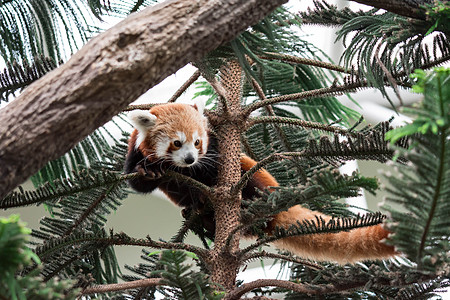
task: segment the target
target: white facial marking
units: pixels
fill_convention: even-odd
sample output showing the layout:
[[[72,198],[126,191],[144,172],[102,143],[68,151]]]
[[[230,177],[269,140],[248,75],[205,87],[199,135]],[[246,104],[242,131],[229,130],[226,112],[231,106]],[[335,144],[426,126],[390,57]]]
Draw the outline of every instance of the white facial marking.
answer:
[[[200,138],[202,141],[202,153],[205,154],[206,154],[208,145],[208,136],[206,131],[204,131],[202,136]]]
[[[156,155],[158,158],[162,158],[166,157],[167,151],[168,147],[169,148],[171,141],[168,137],[158,139],[156,145],[156,150],[155,148],[156,154]]]
[[[186,136],[184,132],[177,131],[179,132],[176,133],[178,137],[178,140],[182,142],[183,144],[186,140]]]
[[[193,133],[192,140],[188,142],[185,133],[181,132],[177,132],[179,139],[182,143],[181,148],[172,152],[172,160],[175,165],[181,167],[190,167],[198,161],[199,150],[195,147],[195,142],[198,138],[198,133],[196,132]]]

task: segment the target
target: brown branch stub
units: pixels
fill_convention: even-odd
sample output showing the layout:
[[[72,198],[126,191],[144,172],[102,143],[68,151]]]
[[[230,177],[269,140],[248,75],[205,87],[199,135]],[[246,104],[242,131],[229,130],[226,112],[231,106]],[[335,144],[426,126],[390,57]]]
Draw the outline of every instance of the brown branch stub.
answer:
[[[328,87],[307,91],[276,97],[271,98],[261,101],[250,104],[245,108],[245,114],[248,115],[252,112],[256,110],[265,106],[288,101],[299,101],[310,98],[328,96],[334,96],[339,95],[353,91],[359,88],[368,86],[366,81],[358,81],[356,82],[339,86],[334,86]]]
[[[109,30],[92,39],[65,64],[49,73],[25,89],[19,97],[0,111],[0,199],[47,163],[61,156],[90,133],[111,119],[139,96],[188,63],[202,58],[205,54],[235,37],[240,32],[261,19],[287,0],[244,0],[228,1],[206,0],[172,0],[155,5],[132,15]]]
[[[126,107],[123,111],[124,112],[135,110],[149,110],[153,107],[160,104],[156,103],[154,104],[142,104],[130,105]]]
[[[196,70],[190,77],[174,94],[168,101],[169,103],[174,102],[196,81],[200,76],[200,71],[198,70]]]
[[[243,261],[257,259],[267,258],[276,259],[280,259],[286,261],[293,262],[297,264],[301,264],[313,269],[318,270],[322,270],[325,268],[322,266],[317,264],[310,261],[291,256],[281,254],[271,253],[267,252],[263,250],[263,251],[255,253],[251,253],[247,254],[243,257]]]
[[[137,280],[129,282],[119,283],[114,284],[96,285],[87,288],[82,291],[80,295],[88,295],[97,293],[101,294],[109,292],[120,291],[137,288],[165,285],[163,279],[159,278],[147,278],[145,279]]]

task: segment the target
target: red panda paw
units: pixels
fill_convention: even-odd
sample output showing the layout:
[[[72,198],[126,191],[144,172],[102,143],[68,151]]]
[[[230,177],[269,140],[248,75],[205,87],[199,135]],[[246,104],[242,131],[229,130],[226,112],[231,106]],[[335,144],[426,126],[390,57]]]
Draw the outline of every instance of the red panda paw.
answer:
[[[162,171],[152,170],[147,170],[140,165],[137,165],[136,170],[138,173],[146,179],[153,180],[161,178],[164,174]]]

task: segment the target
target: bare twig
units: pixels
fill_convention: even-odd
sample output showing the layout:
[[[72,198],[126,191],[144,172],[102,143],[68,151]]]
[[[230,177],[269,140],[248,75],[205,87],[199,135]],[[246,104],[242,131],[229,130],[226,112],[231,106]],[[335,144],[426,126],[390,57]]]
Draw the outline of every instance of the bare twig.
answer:
[[[260,108],[265,106],[288,101],[298,101],[310,98],[328,96],[332,96],[339,95],[353,91],[359,88],[368,86],[366,81],[359,81],[354,83],[341,85],[339,86],[334,86],[323,88],[307,91],[276,97],[270,98],[266,100],[258,102],[255,102],[247,106],[244,110],[244,114],[248,115],[252,112]]]
[[[87,288],[82,291],[80,295],[87,295],[97,293],[104,293],[117,291],[121,291],[130,289],[146,287],[163,285],[163,279],[159,278],[147,278],[145,279],[137,280],[129,282],[119,283],[114,284],[96,285]]]
[[[295,263],[304,265],[316,270],[321,270],[324,268],[323,267],[310,261],[305,260],[301,259],[291,256],[273,253],[271,253],[264,251],[260,251],[262,252],[248,254],[244,256],[243,261],[262,258],[280,259],[286,261],[294,262]]]
[[[154,103],[155,104],[150,104],[134,105],[130,105],[126,107],[123,111],[126,112],[126,111],[139,110],[148,110],[157,105],[161,105],[160,104]]]
[[[198,70],[196,70],[192,76],[180,87],[168,101],[169,103],[171,102],[175,102],[177,98],[179,98],[182,94],[188,88],[198,79],[200,75],[200,71]]]
[[[184,243],[176,243],[156,241],[149,236],[145,239],[139,239],[133,238],[122,232],[109,237],[100,237],[93,235],[85,235],[79,238],[70,236],[62,240],[58,247],[49,249],[40,253],[38,248],[36,252],[40,258],[44,258],[56,251],[61,250],[61,248],[85,242],[97,243],[103,246],[122,245],[134,246],[149,247],[161,249],[176,249],[183,250],[195,253],[200,258],[206,260],[208,257],[208,251],[199,247]]]

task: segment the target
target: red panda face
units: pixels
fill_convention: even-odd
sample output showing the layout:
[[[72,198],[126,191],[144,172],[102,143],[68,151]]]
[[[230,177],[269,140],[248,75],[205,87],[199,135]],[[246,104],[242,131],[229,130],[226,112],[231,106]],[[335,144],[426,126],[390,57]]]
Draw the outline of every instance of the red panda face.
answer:
[[[189,167],[195,164],[202,155],[202,154],[206,153],[206,150],[207,138],[205,130],[202,137],[197,130],[193,131],[176,131],[170,136],[165,136],[161,137],[156,144],[156,155],[161,158],[163,157],[168,159],[175,165],[179,167]]]
[[[168,162],[178,167],[191,167],[206,153],[208,145],[207,124],[203,112],[202,106],[197,105],[193,106],[185,104],[171,103],[172,104],[159,105],[154,107],[149,111],[134,111],[129,114],[130,119],[136,128],[138,132],[136,140],[136,146],[150,161],[163,160]]]

